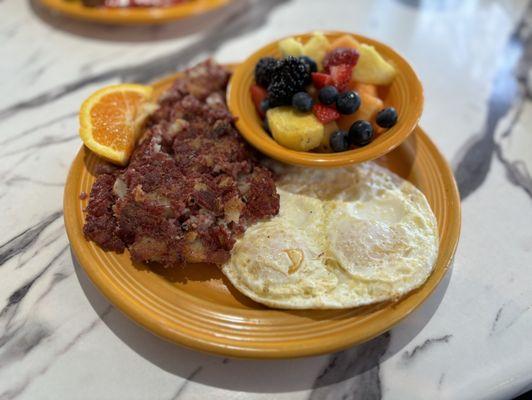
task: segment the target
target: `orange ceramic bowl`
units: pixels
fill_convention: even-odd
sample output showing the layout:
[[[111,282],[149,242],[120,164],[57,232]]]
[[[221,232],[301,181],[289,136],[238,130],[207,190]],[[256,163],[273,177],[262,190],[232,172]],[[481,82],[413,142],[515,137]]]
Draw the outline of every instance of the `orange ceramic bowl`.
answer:
[[[360,35],[344,32],[324,32],[330,41],[346,34],[350,34],[360,42],[374,46],[379,53],[396,68],[397,74],[391,85],[379,88],[379,97],[384,101],[385,107],[394,107],[398,113],[398,121],[396,125],[380,134],[367,146],[343,152],[333,153],[302,152],[289,149],[277,143],[262,127],[261,120],[256,111],[250,95],[250,88],[254,81],[254,68],[259,59],[266,56],[281,57],[277,41],[271,43],[258,50],[237,67],[231,79],[228,94],[228,103],[231,113],[238,118],[236,124],[238,129],[245,139],[264,154],[283,162],[298,165],[318,167],[335,167],[372,160],[382,156],[397,147],[411,134],[418,124],[423,109],[423,90],[420,80],[411,66],[403,57],[389,47],[380,42]],[[304,43],[311,37],[312,33],[294,35]]]
[[[106,8],[98,8],[86,7],[79,1],[55,0],[40,0],[43,5],[48,8],[77,19],[102,23],[132,25],[139,24],[158,24],[177,20],[205,13],[227,4],[230,0],[195,0],[167,7],[136,7],[116,9]]]

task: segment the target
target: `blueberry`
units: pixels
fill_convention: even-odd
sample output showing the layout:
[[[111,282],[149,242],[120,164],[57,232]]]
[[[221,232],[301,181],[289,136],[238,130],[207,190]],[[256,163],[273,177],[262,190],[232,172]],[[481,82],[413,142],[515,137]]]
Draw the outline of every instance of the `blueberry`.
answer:
[[[314,60],[307,56],[298,57],[309,66],[311,74],[312,73],[317,72],[318,69],[317,66],[316,62]]]
[[[292,106],[295,108],[299,111],[304,112],[309,112],[312,108],[314,102],[313,101],[312,97],[306,92],[297,92],[292,98]]]
[[[325,105],[330,105],[335,103],[337,98],[338,98],[338,90],[333,86],[324,86],[319,92],[318,97],[321,103]]]
[[[342,114],[347,115],[352,114],[357,111],[360,106],[361,102],[360,96],[356,92],[352,91],[347,91],[349,92],[340,93],[336,101],[336,110]]]
[[[348,137],[347,133],[343,131],[337,131],[333,133],[332,133],[330,137],[330,145],[333,151],[336,152],[340,152],[348,150],[349,146]]]
[[[265,98],[265,99],[261,101],[260,106],[261,111],[265,114],[268,109],[272,107],[271,106],[269,99]]]
[[[372,141],[373,135],[373,128],[371,124],[367,121],[363,120],[358,120],[352,124],[349,130],[348,139],[350,144],[361,147],[367,145]]]
[[[383,109],[379,111],[376,117],[376,123],[381,127],[386,128],[390,128],[396,124],[398,118],[396,110],[392,107],[388,107]]]

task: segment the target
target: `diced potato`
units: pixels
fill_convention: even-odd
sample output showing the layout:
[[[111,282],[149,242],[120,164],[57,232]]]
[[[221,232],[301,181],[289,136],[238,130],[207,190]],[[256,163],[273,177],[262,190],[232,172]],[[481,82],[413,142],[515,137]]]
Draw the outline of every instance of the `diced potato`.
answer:
[[[365,44],[361,44],[358,49],[360,56],[357,64],[353,70],[352,77],[353,80],[363,83],[379,85],[387,85],[392,82],[396,74],[395,68],[391,64],[384,60],[374,47]]]
[[[375,127],[375,117],[378,112],[382,109],[384,105],[382,100],[377,97],[362,92],[358,94],[360,94],[361,100],[361,105],[359,109],[354,114],[342,116],[338,119],[338,123],[339,127],[343,130],[348,131],[350,127],[355,121],[360,120],[365,120],[371,122]]]
[[[378,97],[378,90],[377,86],[369,84],[360,83],[360,82],[351,81],[350,85],[350,89],[355,91],[359,93],[365,93],[372,96],[377,97]]]
[[[284,56],[291,56],[298,57],[303,55],[303,47],[302,43],[298,41],[295,38],[292,37],[281,40],[278,44],[280,50]]]
[[[347,48],[352,48],[357,49],[360,45],[360,43],[352,36],[347,34],[342,36],[341,36],[334,40],[331,44],[331,49],[340,48],[338,47]]]
[[[283,146],[293,150],[302,151],[307,151],[317,147],[322,141],[324,134],[324,125],[315,117],[313,113],[302,113],[289,106],[271,108],[267,112],[268,123],[274,139]]]
[[[332,152],[332,150],[330,146],[330,136],[335,132],[339,130],[339,128],[336,122],[332,121],[324,126],[324,133],[323,138],[320,144],[317,148],[316,150],[320,152],[326,152],[324,153]]]
[[[330,49],[330,44],[328,40],[325,35],[321,32],[314,32],[312,37],[303,45],[303,54],[313,59],[318,65],[318,69],[321,69],[322,62],[325,55]]]

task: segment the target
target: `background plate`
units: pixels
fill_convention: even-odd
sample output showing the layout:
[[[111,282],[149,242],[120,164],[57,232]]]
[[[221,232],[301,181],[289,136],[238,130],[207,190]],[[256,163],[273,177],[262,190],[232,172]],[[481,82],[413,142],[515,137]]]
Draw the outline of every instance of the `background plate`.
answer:
[[[215,9],[229,3],[230,0],[194,0],[190,2],[170,7],[158,8],[126,8],[122,9],[94,8],[87,7],[77,1],[57,0],[40,0],[43,5],[49,8],[78,19],[107,23],[120,24],[152,24],[168,22],[204,13]]]
[[[89,193],[95,178],[95,167],[102,161],[85,147],[80,150],[71,167],[65,188],[64,203],[65,226],[74,254],[92,281],[114,305],[135,321],[159,336],[191,348],[226,356],[254,358],[283,358],[316,355],[336,351],[368,340],[388,330],[426,300],[445,274],[452,260],[458,240],[460,227],[460,201],[452,172],[443,157],[421,128],[416,128],[415,132],[394,151],[379,159],[379,163],[411,182],[425,194],[437,218],[440,241],[439,254],[432,274],[423,286],[394,303],[389,302],[352,309],[328,310],[286,311],[270,309],[256,303],[239,293],[215,266],[203,264],[188,265],[183,268],[169,270],[148,268],[141,264],[133,264],[127,251],[121,255],[103,251],[95,244],[86,240],[83,235],[84,211],[88,200],[79,200],[80,192]],[[167,78],[154,85],[157,90],[163,90],[173,79]]]

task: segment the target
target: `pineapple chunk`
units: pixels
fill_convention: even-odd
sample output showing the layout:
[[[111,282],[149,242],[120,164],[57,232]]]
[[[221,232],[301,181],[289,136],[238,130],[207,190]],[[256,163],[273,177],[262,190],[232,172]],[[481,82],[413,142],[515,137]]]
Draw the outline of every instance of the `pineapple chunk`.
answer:
[[[312,37],[303,45],[303,55],[307,56],[314,60],[318,65],[318,69],[321,69],[322,62],[325,55],[330,49],[330,44],[328,40],[324,34],[320,32],[314,32]]]
[[[352,79],[356,81],[368,84],[383,85],[387,85],[392,82],[396,74],[395,68],[382,58],[382,57],[372,45],[361,44],[358,50],[360,54],[360,57],[357,64],[354,69],[352,75]]]
[[[298,57],[303,55],[303,47],[302,43],[298,41],[295,38],[292,37],[281,40],[278,44],[279,49],[283,54],[283,56],[291,56]]]
[[[272,133],[273,138],[281,145],[290,149],[300,151],[307,151],[317,147],[322,141],[324,134],[324,125],[311,113],[302,113],[289,106],[277,107],[268,110],[267,113],[268,124]]]

